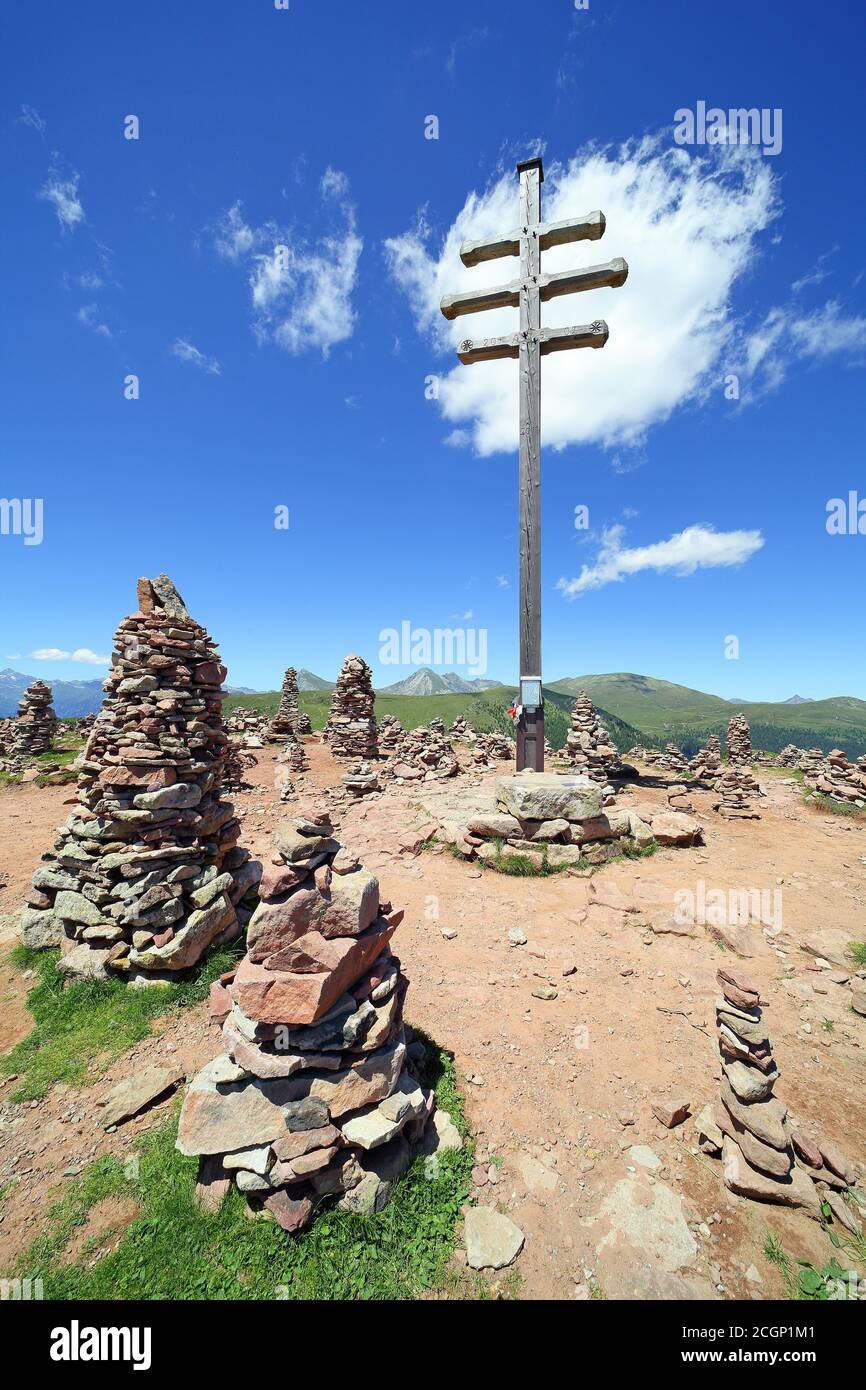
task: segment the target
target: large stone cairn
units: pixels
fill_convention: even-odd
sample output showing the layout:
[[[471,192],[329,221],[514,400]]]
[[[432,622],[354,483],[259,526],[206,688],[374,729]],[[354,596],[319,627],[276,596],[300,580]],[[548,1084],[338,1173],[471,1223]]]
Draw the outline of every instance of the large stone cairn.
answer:
[[[14,752],[21,757],[33,756],[50,751],[57,728],[57,718],[51,702],[52,694],[50,686],[38,678],[25,692],[20,702],[15,727]]]
[[[355,655],[349,655],[345,660],[335,685],[324,735],[334,757],[349,760],[378,758],[377,728],[374,713],[374,697],[371,669],[363,659]]]
[[[728,760],[730,764],[750,766],[752,761],[752,747],[749,723],[741,713],[732,717],[728,724],[727,739]]]
[[[866,805],[866,755],[860,757],[856,765],[852,764],[844,750],[834,749],[816,763],[810,760],[808,755],[802,764],[805,784],[812,790],[833,800],[851,803],[861,809]]]
[[[380,720],[378,726],[378,744],[380,752],[384,755],[389,755],[397,745],[405,732],[402,725],[397,717],[391,714],[386,714]]]
[[[326,810],[311,810],[307,816],[282,823],[275,832],[276,853],[263,872],[259,903],[248,928],[247,953],[234,975],[212,989],[211,1013],[222,1020],[222,1053],[192,1081],[181,1113],[177,1146],[186,1155],[201,1155],[200,1195],[221,1198],[233,1178],[255,1208],[264,1207],[286,1231],[296,1231],[308,1224],[319,1201],[337,1195],[346,1209],[367,1213],[381,1209],[395,1176],[404,1169],[434,1107],[432,1092],[423,1089],[410,1068],[402,1011],[407,983],[389,943],[403,914],[380,900],[378,881],[334,838]]]
[[[738,713],[729,722],[727,738],[728,763],[721,771],[715,783],[715,791],[721,795],[717,808],[725,818],[761,818],[753,804],[753,797],[760,794],[760,788],[752,770],[752,751],[749,725],[744,716]]]
[[[829,1144],[816,1143],[792,1127],[786,1105],[772,1093],[779,1074],[763,1020],[759,989],[743,972],[730,966],[716,972],[721,995],[716,1001],[717,1034],[722,1070],[720,1101],[697,1120],[704,1150],[723,1153],[725,1186],[738,1195],[804,1209],[819,1220],[821,1216],[821,1194],[825,1188],[844,1188],[855,1176],[849,1162]]]
[[[134,976],[172,973],[192,967],[209,946],[232,938],[249,915],[239,905],[258,880],[260,869],[236,843],[241,831],[231,804],[220,799],[228,744],[221,717],[221,683],[226,673],[207,631],[192,620],[168,577],[138,581],[138,610],[120,624],[103,705],[80,763],[76,806],[35,874],[22,921],[25,943],[37,947],[61,944],[61,970],[72,976],[101,976],[107,968]]]
[[[269,742],[286,742],[296,738],[298,731],[299,703],[297,673],[294,668],[290,667],[286,671],[282,685],[280,702],[277,710],[267,730],[267,738]]]
[[[605,785],[622,771],[622,764],[618,752],[611,742],[587,693],[581,690],[576,698],[571,714],[570,725],[566,740],[566,750],[571,766],[601,785]]]

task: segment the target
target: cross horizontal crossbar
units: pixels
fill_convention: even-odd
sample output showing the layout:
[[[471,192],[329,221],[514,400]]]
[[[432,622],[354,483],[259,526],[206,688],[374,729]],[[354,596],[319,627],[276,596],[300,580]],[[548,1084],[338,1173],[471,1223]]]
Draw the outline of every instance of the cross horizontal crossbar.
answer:
[[[537,280],[541,300],[545,301],[569,293],[605,287],[620,287],[628,277],[628,267],[624,259],[616,258],[611,261],[579,270],[540,275]],[[518,307],[520,293],[525,283],[517,279],[500,286],[474,290],[455,295],[442,296],[440,310],[446,319],[452,320],[462,315],[504,307]]]
[[[583,348],[603,348],[608,339],[609,331],[605,321],[596,321],[589,325],[581,325],[555,329],[543,329],[538,335],[540,355],[547,355],[552,352]],[[527,333],[516,333],[504,337],[474,341],[465,340],[458,349],[459,360],[465,365],[506,358],[518,359],[521,345],[529,339]]]
[[[598,210],[581,217],[537,225],[541,251],[580,240],[598,240],[604,233],[606,224],[604,214]],[[470,267],[491,260],[506,256],[518,256],[520,252],[520,238],[524,229],[518,228],[504,237],[490,241],[467,241],[462,244],[459,253],[463,264]]]

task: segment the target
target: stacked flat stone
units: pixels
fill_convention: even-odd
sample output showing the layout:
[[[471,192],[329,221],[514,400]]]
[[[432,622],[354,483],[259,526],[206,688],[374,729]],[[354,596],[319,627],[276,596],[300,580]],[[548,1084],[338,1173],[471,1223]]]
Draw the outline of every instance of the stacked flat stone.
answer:
[[[324,735],[334,757],[348,760],[378,758],[377,728],[374,713],[374,697],[371,669],[363,659],[354,654],[346,658],[335,685]]]
[[[449,737],[460,741],[469,742],[474,741],[476,734],[463,715],[457,715],[453,721],[449,733]]]
[[[376,767],[367,762],[362,760],[341,777],[341,781],[344,788],[353,798],[359,799],[381,791],[381,785]]]
[[[688,763],[688,767],[695,777],[702,780],[714,780],[720,775],[722,766],[721,759],[721,746],[719,737],[715,735],[710,735],[704,748],[700,750]]]
[[[504,734],[498,731],[492,731],[476,735],[471,751],[473,762],[476,766],[491,767],[502,761],[512,761],[515,756],[515,744]],[[548,751],[546,747],[546,756]]]
[[[75,734],[86,743],[91,735],[97,716],[93,713],[77,718],[75,724]]]
[[[405,732],[402,725],[397,717],[387,713],[380,719],[378,727],[378,744],[380,752],[384,755],[389,755],[397,745]]]
[[[569,730],[566,739],[566,752],[571,766],[600,784],[605,784],[622,772],[622,764],[617,750],[611,743],[594,706],[585,691],[580,691],[576,699],[571,714]]]
[[[334,837],[326,811],[316,810],[277,827],[275,856],[265,869],[260,887],[261,902],[248,928],[247,954],[235,973],[212,991],[212,1014],[223,1018],[222,1053],[192,1081],[181,1112],[177,1146],[183,1154],[201,1156],[200,1184],[221,1196],[233,1179],[255,1208],[265,1208],[286,1231],[298,1231],[309,1223],[320,1200],[336,1195],[349,1210],[367,1213],[381,1209],[394,1178],[409,1165],[412,1143],[419,1139],[434,1106],[432,1093],[421,1087],[409,1064],[402,1014],[407,981],[389,944],[403,913],[380,901],[379,884]]]
[[[232,738],[229,742],[223,777],[223,790],[228,793],[233,793],[248,789],[251,785],[246,775],[247,770],[258,765],[258,760],[253,752]]]
[[[238,705],[228,716],[225,724],[227,732],[238,737],[244,747],[263,747],[265,734],[267,729],[267,721],[264,715],[257,711]]]
[[[778,764],[784,767],[799,769],[807,755],[805,750],[793,744],[788,744],[779,753],[777,759]]]
[[[856,765],[852,764],[844,750],[834,749],[816,764],[808,760],[804,765],[804,782],[810,789],[835,801],[848,802],[862,809],[866,803],[866,756],[860,757]]]
[[[722,1066],[721,1094],[712,1116],[721,1133],[725,1185],[739,1195],[806,1209],[819,1217],[821,1203],[808,1173],[796,1163],[795,1140],[784,1103],[772,1094],[779,1075],[764,1022],[758,988],[742,971],[727,966],[716,973],[722,996],[716,999],[717,1036]]]
[[[14,753],[22,757],[31,757],[51,750],[57,727],[57,717],[52,706],[52,694],[50,686],[38,678],[26,690],[20,702],[15,727]]]
[[[760,819],[760,814],[754,805],[753,798],[760,793],[760,788],[754,776],[750,765],[728,765],[723,767],[715,782],[714,789],[720,800],[714,804],[716,809],[725,819]]]
[[[294,772],[302,772],[307,770],[309,766],[304,745],[299,737],[294,732],[290,735],[281,736],[282,747],[281,751],[277,756],[277,762],[286,765]]]
[[[61,970],[71,976],[98,977],[108,969],[136,977],[171,974],[193,966],[211,945],[232,938],[248,915],[239,905],[258,880],[260,869],[236,843],[241,832],[232,805],[221,798],[228,743],[221,716],[221,685],[225,672],[209,634],[191,618],[169,578],[138,581],[138,610],[120,624],[104,702],[79,768],[76,806],[37,871],[22,919],[25,944],[36,947],[62,946]]]
[[[399,781],[414,780],[441,780],[455,775],[460,770],[453,747],[444,734],[431,725],[419,726],[403,733],[383,770],[383,776]]]
[[[309,714],[303,711],[299,711],[296,728],[299,735],[307,735],[312,733],[312,726]]]
[[[428,727],[435,733],[443,737],[444,737],[446,732],[444,722],[440,717],[435,717],[429,721]]]
[[[728,761],[733,764],[752,764],[752,747],[749,723],[742,714],[737,714],[730,719],[728,726],[727,739]]]
[[[274,717],[268,727],[266,736],[269,742],[283,742],[296,738],[298,733],[299,701],[297,678],[297,671],[290,666],[286,671],[282,685],[280,701]]]

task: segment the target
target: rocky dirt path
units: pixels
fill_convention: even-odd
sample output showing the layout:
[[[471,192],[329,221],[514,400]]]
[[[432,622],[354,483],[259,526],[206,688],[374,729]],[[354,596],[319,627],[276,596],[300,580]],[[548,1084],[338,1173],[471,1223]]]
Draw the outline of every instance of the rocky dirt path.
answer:
[[[781,1292],[777,1274],[760,1253],[770,1231],[793,1257],[825,1263],[834,1252],[825,1234],[805,1216],[732,1197],[722,1185],[720,1163],[699,1153],[691,1121],[668,1132],[652,1115],[653,1096],[686,1094],[696,1115],[718,1092],[719,1064],[713,1029],[714,971],[733,956],[705,926],[684,935],[662,931],[680,893],[756,889],[781,908],[780,928],[742,927],[736,943],[752,952],[744,964],[760,985],[781,1077],[777,1090],[803,1127],[837,1142],[862,1167],[866,1158],[866,1020],[850,1012],[847,990],[817,969],[801,941],[831,952],[842,942],[866,939],[866,832],[863,825],[812,811],[787,779],[767,776],[760,822],[724,822],[711,811],[709,795],[693,794],[695,813],[705,826],[705,848],[663,849],[649,859],[616,862],[589,877],[511,878],[458,861],[446,848],[419,849],[431,823],[418,787],[391,788],[380,798],[340,809],[340,835],[381,878],[383,894],[407,911],[395,943],[411,981],[408,1018],[455,1054],[480,1155],[476,1175],[479,1202],[506,1210],[527,1236],[518,1264],[524,1297],[582,1298],[595,1288],[608,1297],[772,1297]],[[121,1057],[94,1087],[69,1092],[58,1086],[34,1108],[0,1106],[0,1186],[18,1176],[0,1220],[0,1269],[38,1228],[48,1188],[62,1182],[61,1172],[104,1150],[126,1153],[136,1132],[161,1118],[161,1108],[106,1136],[98,1130],[97,1098],[141,1062],[173,1057],[190,1074],[217,1049],[202,1008],[160,1026],[158,1038]],[[0,792],[0,867],[7,875],[0,911],[11,912],[63,811],[63,789],[21,788]],[[273,826],[285,812],[275,791],[273,754],[263,751],[248,790],[234,798],[243,816],[244,842],[257,856],[268,857]],[[338,785],[339,771],[317,741],[308,741],[311,766],[299,804],[315,789]],[[26,1029],[25,980],[0,959],[5,1012]],[[624,793],[620,805],[667,804],[661,778]]]

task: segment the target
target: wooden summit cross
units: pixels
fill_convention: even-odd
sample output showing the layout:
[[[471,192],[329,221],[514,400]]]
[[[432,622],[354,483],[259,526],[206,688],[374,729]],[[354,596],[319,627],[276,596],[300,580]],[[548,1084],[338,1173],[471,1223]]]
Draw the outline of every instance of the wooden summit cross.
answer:
[[[603,287],[620,287],[628,276],[628,266],[621,257],[583,270],[541,274],[541,251],[575,241],[599,239],[605,232],[605,216],[598,210],[578,219],[542,224],[540,187],[544,176],[540,157],[519,162],[521,225],[506,236],[491,242],[464,242],[459,253],[465,266],[473,266],[505,256],[519,256],[519,277],[502,286],[442,297],[440,308],[446,319],[502,307],[519,307],[519,332],[504,337],[463,342],[458,350],[459,360],[466,365],[503,358],[519,359],[519,512],[520,558],[519,607],[520,643],[520,714],[517,732],[517,769],[544,770],[544,727],[541,664],[540,452],[541,356],[555,351],[604,346],[609,336],[606,322],[548,330],[541,327],[541,303],[561,295]]]

